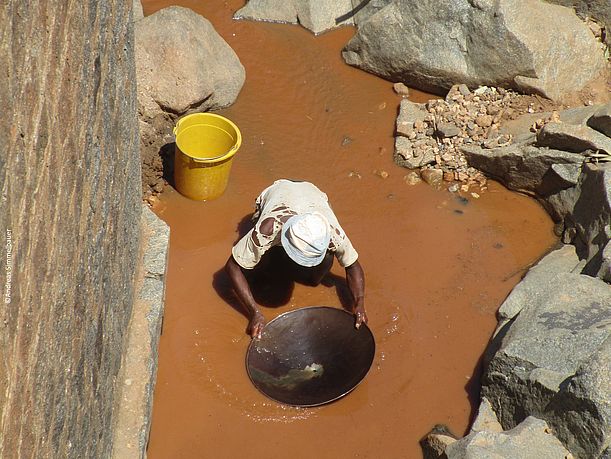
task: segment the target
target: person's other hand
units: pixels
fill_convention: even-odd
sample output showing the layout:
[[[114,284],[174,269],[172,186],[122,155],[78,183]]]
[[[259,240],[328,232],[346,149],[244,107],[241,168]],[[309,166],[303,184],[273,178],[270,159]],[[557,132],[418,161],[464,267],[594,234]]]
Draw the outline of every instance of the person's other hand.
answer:
[[[248,330],[249,333],[253,339],[260,339],[261,335],[266,323],[265,317],[259,312],[255,312],[249,323]]]
[[[360,305],[355,307],[354,311],[355,319],[355,328],[359,329],[362,324],[367,324],[368,320],[368,318],[365,309],[363,305]]]

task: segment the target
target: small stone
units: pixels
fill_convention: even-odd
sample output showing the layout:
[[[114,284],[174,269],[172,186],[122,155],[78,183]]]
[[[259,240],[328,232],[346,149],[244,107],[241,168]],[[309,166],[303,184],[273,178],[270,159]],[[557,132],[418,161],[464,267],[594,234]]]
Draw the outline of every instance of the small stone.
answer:
[[[443,180],[446,181],[454,181],[454,174],[453,172],[445,171],[447,172],[443,172]]]
[[[457,136],[460,134],[460,130],[455,124],[451,123],[438,123],[436,131],[437,135],[442,138],[449,138]]]
[[[348,136],[344,136],[341,143],[342,147],[350,144],[354,141],[353,140],[352,138]]]
[[[490,115],[481,115],[476,117],[475,122],[477,125],[483,128],[489,127],[491,126],[493,121],[493,117]]]
[[[414,171],[407,173],[403,178],[403,179],[408,185],[412,186],[417,184],[421,182],[422,181],[418,173]]]
[[[461,185],[460,189],[464,192],[468,192],[469,188],[469,186],[465,184],[466,185]]]
[[[352,171],[347,175],[351,178],[354,178],[361,179],[362,177],[360,173],[356,171]]]
[[[399,83],[394,83],[393,88],[396,93],[403,96],[408,96],[409,94],[409,88],[403,83],[401,82],[397,82]]]
[[[474,192],[473,193],[472,191],[471,196],[476,199],[480,197],[480,195]]]
[[[448,191],[455,193],[456,192],[459,190],[459,185],[457,184],[453,184],[448,187]]]
[[[500,107],[494,105],[490,105],[492,106],[487,107],[487,112],[488,114],[493,116],[499,114],[501,109],[500,108]]]
[[[402,122],[398,122],[396,126],[396,133],[403,136],[408,137],[413,133],[414,133],[414,122],[403,121]]]
[[[414,127],[416,131],[420,133],[424,132],[425,128],[425,124],[423,121],[419,120],[418,120],[414,122]]]
[[[374,170],[374,174],[384,179],[386,179],[389,177],[389,173],[387,171],[381,170]]]
[[[438,169],[425,169],[421,171],[421,176],[424,181],[431,186],[438,189],[440,188],[443,180],[443,172]]]
[[[468,85],[462,84],[461,83],[458,87],[458,91],[464,96],[470,95],[471,93],[471,92],[467,86]]]
[[[385,109],[387,105],[386,102],[381,103],[378,107],[378,110],[383,110]]]

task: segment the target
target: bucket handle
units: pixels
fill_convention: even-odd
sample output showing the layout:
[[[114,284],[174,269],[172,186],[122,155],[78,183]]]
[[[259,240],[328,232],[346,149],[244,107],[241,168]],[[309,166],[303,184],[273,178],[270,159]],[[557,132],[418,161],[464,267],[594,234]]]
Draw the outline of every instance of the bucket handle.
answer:
[[[231,154],[238,149],[234,146],[227,152],[220,155],[214,157],[204,158],[200,158],[190,157],[191,160],[198,163],[208,163],[215,160],[219,159],[225,156],[227,156]]]

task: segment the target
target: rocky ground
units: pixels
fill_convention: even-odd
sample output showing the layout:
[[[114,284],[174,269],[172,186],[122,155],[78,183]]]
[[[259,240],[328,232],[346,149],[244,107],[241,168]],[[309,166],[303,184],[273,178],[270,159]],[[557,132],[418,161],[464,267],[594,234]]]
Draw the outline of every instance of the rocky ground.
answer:
[[[563,103],[555,102],[536,95],[522,95],[511,90],[484,86],[472,91],[465,85],[455,85],[444,99],[431,100],[425,104],[414,104],[406,100],[402,102],[396,126],[395,162],[410,169],[420,169],[409,173],[404,177],[407,183],[416,184],[422,179],[436,187],[441,187],[444,180],[450,192],[462,191],[478,194],[487,189],[485,175],[470,165],[459,147],[467,145],[475,145],[488,149],[511,145],[514,140],[513,135],[503,130],[504,125],[525,115],[541,113],[540,117],[534,117],[530,130],[535,133],[546,124],[559,119],[558,112],[572,105],[589,106],[604,97],[603,91],[587,89],[574,95],[571,101]],[[405,92],[401,86],[395,86],[398,93]]]

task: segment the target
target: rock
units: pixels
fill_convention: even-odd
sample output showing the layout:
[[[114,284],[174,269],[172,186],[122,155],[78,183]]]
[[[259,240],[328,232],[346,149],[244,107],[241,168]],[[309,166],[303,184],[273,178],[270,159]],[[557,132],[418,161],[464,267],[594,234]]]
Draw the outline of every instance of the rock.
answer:
[[[567,151],[579,153],[589,150],[605,152],[611,155],[611,138],[587,126],[581,126],[564,123],[547,123],[539,132],[537,136],[537,145]]]
[[[468,87],[468,86],[464,84],[460,84],[458,87],[458,90],[463,96],[467,96],[471,94],[471,92]]]
[[[497,433],[503,432],[503,429],[489,401],[484,396],[480,403],[477,415],[472,426],[471,425],[470,433],[474,433],[482,431]]]
[[[391,0],[371,0],[367,1],[359,0],[352,0],[353,7],[353,11],[356,11],[356,13],[353,17],[354,23],[358,26],[369,19],[369,17],[377,13],[381,9],[393,1]]]
[[[414,155],[414,150],[412,146],[412,142],[406,137],[398,136],[395,139],[395,148],[394,159],[395,163],[403,167],[413,169],[421,167],[425,165],[433,163],[435,160],[434,152],[430,148],[426,149],[423,153],[418,156]]]
[[[577,237],[574,241],[579,257],[587,261],[583,272],[595,277],[601,267],[603,250],[611,238],[611,163],[604,164],[587,164],[583,167],[578,186],[576,187],[579,194],[572,208],[562,209],[566,228],[575,228]]]
[[[512,145],[505,147],[486,149],[477,146],[469,145],[460,147],[461,152],[465,157],[469,165],[497,179],[510,189],[534,195],[540,191],[546,195],[558,192],[570,186],[565,179],[559,178],[556,172],[549,173],[553,164],[571,166],[579,168],[585,159],[583,156],[563,151],[529,146]]]
[[[523,303],[515,319],[502,322],[488,351],[489,360],[486,366],[482,383],[482,396],[488,398],[504,429],[511,429],[529,416],[535,416],[545,420],[553,429],[560,441],[577,457],[598,457],[611,439],[611,402],[609,388],[609,378],[611,374],[609,343],[611,332],[611,288],[601,280],[576,273],[557,272],[548,276],[548,282],[536,286],[533,279],[529,280],[532,288],[523,293]],[[556,254],[555,262],[560,266],[559,271],[564,271],[572,265],[574,258],[570,253]]]
[[[558,282],[557,278],[559,274],[572,273],[579,264],[579,259],[576,253],[574,245],[565,245],[564,246],[551,252],[541,259],[512,290],[500,307],[497,314],[500,320],[513,319],[518,315],[524,306],[528,305],[531,298],[535,297],[542,288],[553,289],[554,285]]]
[[[424,128],[424,120],[427,114],[425,107],[423,104],[414,103],[406,99],[403,99],[400,104],[399,111],[396,121],[396,133],[405,137],[408,137],[413,140],[415,136],[416,131],[422,132]],[[414,136],[410,135],[414,132]]]
[[[360,25],[357,33],[343,50],[342,55],[347,63],[393,81],[409,81],[410,85],[429,92],[444,94],[456,82],[462,82],[470,87],[485,85],[510,87],[523,92],[538,93],[552,99],[557,100],[584,87],[602,72],[605,62],[602,51],[588,28],[570,9],[536,0],[503,0],[491,2],[461,0],[440,2],[428,0],[415,3],[407,0],[394,0]]]
[[[131,2],[87,0],[72,2],[48,0],[43,3],[3,2],[0,11],[2,30],[0,58],[5,69],[0,90],[5,113],[0,119],[3,137],[0,159],[0,231],[2,242],[0,281],[2,288],[0,347],[1,351],[0,392],[0,458],[111,458],[118,411],[122,403],[117,378],[126,350],[129,321],[137,292],[136,280],[141,249],[141,189],[133,15]],[[8,250],[9,237],[12,242],[10,288]]]
[[[594,129],[600,132],[608,137],[611,137],[611,103],[601,107],[588,119],[587,124],[590,128]]]
[[[601,279],[610,284],[611,284],[611,242],[607,242],[607,243],[601,254],[601,266],[596,276]]]
[[[606,31],[606,42],[607,46],[611,45],[611,24],[611,9],[608,0],[548,0],[552,3],[574,8],[581,18],[593,18],[605,24]]]
[[[165,293],[165,281],[170,231],[168,225],[154,214],[147,206],[143,204],[142,219],[143,261],[142,259],[143,278],[131,316],[127,338],[127,350],[118,380],[125,383],[120,384],[121,396],[121,404],[118,410],[117,423],[114,434],[113,459],[120,459],[130,457],[145,457],[151,423],[153,396],[158,364],[158,350],[163,317]]]
[[[132,5],[133,15],[133,20],[134,22],[144,18],[144,16],[142,4],[140,0],[134,0],[132,1],[133,7]]]
[[[492,125],[493,117],[490,115],[483,115],[475,118],[475,123],[479,126],[483,128],[489,127]]]
[[[403,83],[401,82],[397,82],[399,83],[394,83],[393,88],[396,93],[403,96],[408,96],[409,94],[409,88]]]
[[[140,114],[146,121],[164,112],[180,115],[190,111],[216,110],[231,105],[235,100],[241,89],[245,79],[245,71],[236,54],[214,29],[210,22],[190,9],[172,6],[159,11],[136,22],[136,58],[139,108]]]
[[[412,171],[405,175],[403,178],[406,183],[411,186],[415,185],[421,182],[422,181],[418,172]]]
[[[424,181],[431,186],[437,189],[441,188],[443,181],[443,172],[439,169],[425,169],[421,171],[421,176]]]
[[[530,416],[514,428],[505,432],[496,432],[482,431],[472,433],[465,437],[446,446],[445,454],[448,459],[540,459],[544,458],[565,459],[573,459],[572,455],[552,433],[545,421]]]
[[[593,105],[595,106],[578,107],[560,111],[558,114],[557,119],[552,120],[555,122],[560,122],[575,125],[586,125],[587,122],[592,116],[605,107],[605,105]]]
[[[249,0],[247,4],[235,13],[234,19],[243,20],[254,20],[295,24],[300,24],[314,33],[319,34],[342,25],[354,25],[354,21],[351,16],[338,24],[335,19],[340,18],[353,10],[352,0]]]
[[[436,133],[440,138],[449,138],[457,136],[461,133],[460,129],[456,125],[452,123],[438,123]]]
[[[423,459],[447,459],[445,452],[447,447],[456,441],[456,439],[450,436],[438,433],[431,432],[424,437],[420,442],[423,454]]]

